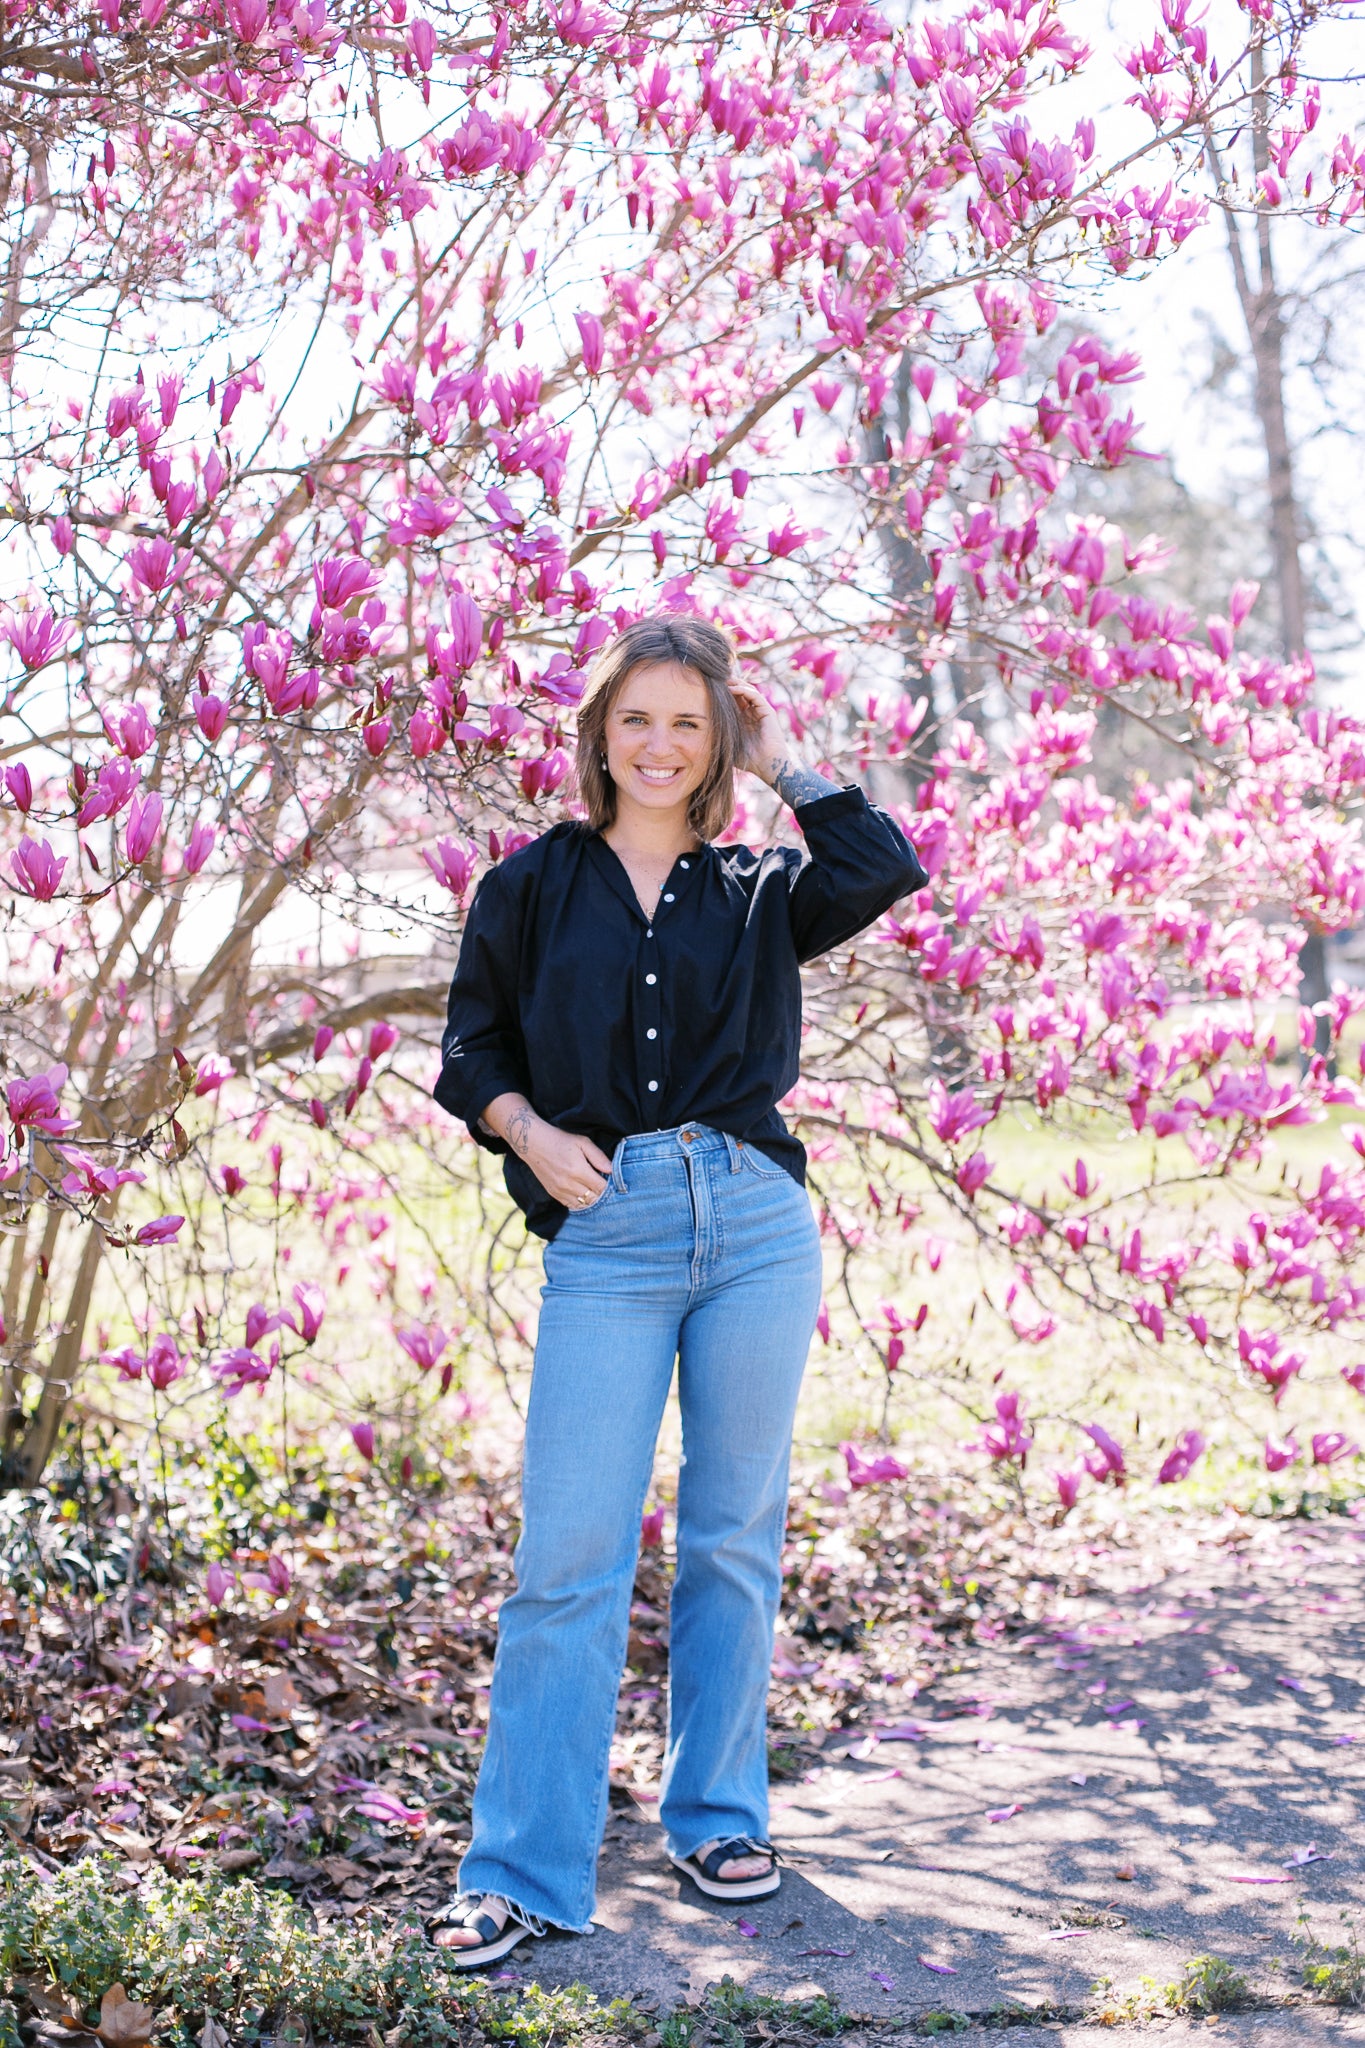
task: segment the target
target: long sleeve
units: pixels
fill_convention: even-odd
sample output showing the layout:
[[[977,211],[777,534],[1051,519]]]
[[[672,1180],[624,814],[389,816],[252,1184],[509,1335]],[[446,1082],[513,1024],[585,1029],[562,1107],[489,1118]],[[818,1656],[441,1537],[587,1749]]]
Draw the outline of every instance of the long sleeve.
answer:
[[[799,960],[803,963],[848,940],[871,924],[901,897],[926,887],[929,879],[904,834],[888,813],[870,804],[861,788],[851,785],[799,807],[795,814],[806,840],[810,857],[793,870],[789,899],[792,929]]]
[[[516,997],[522,938],[522,909],[500,870],[492,869],[479,884],[467,915],[457,964],[449,992],[446,1027],[442,1039],[442,1069],[433,1092],[437,1103],[467,1124],[473,1138],[492,1152],[506,1153],[506,1143],[479,1123],[480,1114],[498,1096],[508,1092],[531,1093],[526,1054],[517,1017]]]

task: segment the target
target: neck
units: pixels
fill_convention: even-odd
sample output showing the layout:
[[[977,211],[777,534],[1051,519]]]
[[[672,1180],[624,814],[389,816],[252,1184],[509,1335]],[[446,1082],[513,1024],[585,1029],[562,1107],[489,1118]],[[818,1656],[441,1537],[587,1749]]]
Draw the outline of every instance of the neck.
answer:
[[[615,851],[635,854],[646,859],[672,862],[698,844],[697,836],[688,821],[686,804],[662,811],[638,805],[618,792],[617,815],[602,835]]]

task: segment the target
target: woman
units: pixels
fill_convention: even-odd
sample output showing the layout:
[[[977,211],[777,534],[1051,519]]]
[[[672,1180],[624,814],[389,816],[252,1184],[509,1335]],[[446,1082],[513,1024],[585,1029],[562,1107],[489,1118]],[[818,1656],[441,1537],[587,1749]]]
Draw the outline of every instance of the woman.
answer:
[[[495,1960],[545,1924],[589,1932],[639,1534],[661,1417],[676,1361],[683,1431],[670,1637],[669,1729],[659,1811],[671,1860],[714,1898],[753,1899],[780,1882],[767,1828],[766,1704],[794,1409],[821,1293],[819,1235],[804,1188],[804,1152],[774,1107],[798,1079],[801,963],[850,938],[927,879],[899,828],[855,788],[840,788],[795,760],[771,707],[736,676],[733,643],[704,619],[673,614],[632,624],[600,652],[578,714],[577,776],[587,823],[561,823],[487,873],[469,910],[450,999],[436,1098],[504,1161],[508,1189],[545,1245],[545,1281],[526,1431],[516,1593],[501,1608],[487,1740],[458,1894],[432,1928],[461,1968]],[[810,852],[712,844],[733,816],[735,769],[753,772],[794,809]]]

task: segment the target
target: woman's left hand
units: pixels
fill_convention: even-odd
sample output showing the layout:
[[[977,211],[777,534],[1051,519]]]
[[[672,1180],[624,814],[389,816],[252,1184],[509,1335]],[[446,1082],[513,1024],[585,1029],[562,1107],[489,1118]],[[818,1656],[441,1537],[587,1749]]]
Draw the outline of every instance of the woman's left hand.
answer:
[[[754,685],[734,680],[729,686],[739,708],[744,744],[737,766],[754,774],[771,786],[791,752],[790,743],[773,708]]]

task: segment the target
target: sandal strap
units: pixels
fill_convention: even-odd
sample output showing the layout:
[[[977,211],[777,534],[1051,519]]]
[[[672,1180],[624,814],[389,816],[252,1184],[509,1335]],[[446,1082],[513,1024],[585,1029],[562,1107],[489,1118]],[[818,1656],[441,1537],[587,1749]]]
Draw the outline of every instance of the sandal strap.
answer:
[[[498,1894],[457,1894],[430,1922],[431,1926],[467,1927],[479,1934],[481,1944],[486,1946],[496,1942],[505,1931],[508,1922],[516,1922],[538,1937],[544,1934],[544,1922],[537,1916],[528,1912],[515,1902]],[[485,1899],[497,1898],[508,1910],[502,1926],[488,1913],[482,1910]]]
[[[737,1837],[718,1844],[697,1866],[711,1882],[725,1882],[719,1875],[720,1867],[727,1862],[751,1855],[762,1855],[775,1864],[781,1859],[779,1853],[769,1842],[749,1837]]]

